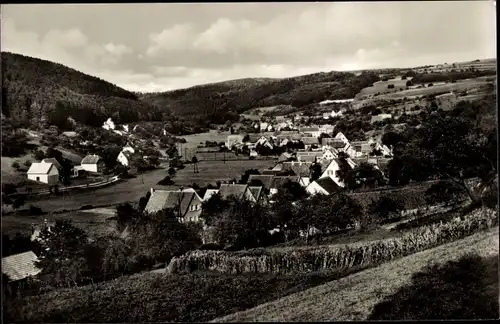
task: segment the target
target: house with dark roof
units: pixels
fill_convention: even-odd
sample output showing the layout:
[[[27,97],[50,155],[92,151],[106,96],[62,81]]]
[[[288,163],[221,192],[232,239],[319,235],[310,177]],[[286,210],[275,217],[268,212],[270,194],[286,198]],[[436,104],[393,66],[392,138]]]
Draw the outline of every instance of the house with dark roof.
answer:
[[[207,189],[205,192],[205,193],[202,200],[205,201],[209,200],[212,196],[218,193],[220,191],[217,189]]]
[[[2,274],[6,275],[9,279],[9,282],[14,282],[19,281],[35,276],[41,272],[41,270],[35,266],[35,262],[39,260],[33,251],[28,251],[21,253],[12,255],[2,258]]]
[[[263,189],[265,189],[261,186],[249,186],[248,189],[254,198],[255,202],[265,202],[267,201],[266,196]]]
[[[262,182],[262,186],[268,190],[271,188],[272,180],[273,182],[274,175],[268,175],[258,174],[260,175],[251,174],[248,179],[247,184],[251,185],[252,184],[256,182],[254,181],[260,181],[261,184]]]
[[[310,174],[310,169],[313,164],[312,162],[283,162],[282,165],[282,171],[291,171],[295,173],[293,174],[303,177],[308,177]]]
[[[318,146],[319,146],[319,139],[316,137],[303,137],[299,140],[304,144],[306,150],[312,147],[313,145]]]
[[[341,191],[342,189],[333,179],[329,177],[325,177],[312,182],[306,187],[306,191],[311,195],[320,194],[328,195],[336,193]]]
[[[88,155],[83,158],[81,162],[81,165],[84,170],[90,172],[99,173],[103,172],[105,168],[105,164],[103,159],[98,155],[92,154],[93,155]]]
[[[322,160],[323,154],[323,152],[321,151],[297,151],[296,154],[297,160],[300,162],[313,162]]]
[[[219,189],[219,193],[223,199],[228,199],[232,196],[236,198],[237,199],[246,199],[255,202],[255,199],[249,188],[248,184],[221,184],[220,188]]]
[[[197,222],[201,221],[200,217],[202,210],[202,201],[196,192],[188,190],[160,190],[152,188],[150,197],[145,208],[145,212],[151,214],[167,209],[173,209],[181,222]]]
[[[300,132],[305,134],[309,134],[313,137],[319,137],[321,133],[320,129],[317,127],[301,127],[299,130]]]
[[[326,168],[323,168],[324,171],[320,178],[324,178],[329,177],[333,179],[339,187],[344,187],[344,184],[336,174],[339,169],[340,169],[341,161],[338,159],[332,159]],[[356,166],[355,162],[351,159],[347,157],[347,162],[350,168],[352,169]]]
[[[27,173],[27,178],[34,181],[51,185],[56,185],[59,181],[59,172],[56,167],[53,163],[32,163]]]

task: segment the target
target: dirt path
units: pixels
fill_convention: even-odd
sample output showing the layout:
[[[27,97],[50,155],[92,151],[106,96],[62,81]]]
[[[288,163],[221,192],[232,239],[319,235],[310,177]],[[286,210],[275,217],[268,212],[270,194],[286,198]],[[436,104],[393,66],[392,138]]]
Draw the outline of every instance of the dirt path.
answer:
[[[386,297],[392,295],[401,287],[409,282],[413,274],[423,269],[426,265],[446,262],[457,259],[468,252],[476,252],[483,256],[499,255],[499,244],[498,227],[488,231],[479,233],[462,240],[447,244],[400,259],[332,282],[300,292],[269,303],[263,304],[249,310],[232,314],[225,317],[213,320],[212,322],[261,321],[309,321],[366,320],[376,305]]]

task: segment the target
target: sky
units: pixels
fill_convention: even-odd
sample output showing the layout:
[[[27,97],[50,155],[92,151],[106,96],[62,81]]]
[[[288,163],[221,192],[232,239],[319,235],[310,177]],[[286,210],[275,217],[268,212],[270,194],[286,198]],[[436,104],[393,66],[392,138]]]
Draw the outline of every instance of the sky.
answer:
[[[496,12],[493,0],[479,1],[343,2],[273,3],[97,4],[9,4],[1,6],[1,50],[7,51],[57,62],[113,83],[128,90],[146,92],[166,91],[201,84],[248,77],[286,77],[319,72],[382,68],[412,67],[430,64],[450,63],[485,58],[496,58]]]

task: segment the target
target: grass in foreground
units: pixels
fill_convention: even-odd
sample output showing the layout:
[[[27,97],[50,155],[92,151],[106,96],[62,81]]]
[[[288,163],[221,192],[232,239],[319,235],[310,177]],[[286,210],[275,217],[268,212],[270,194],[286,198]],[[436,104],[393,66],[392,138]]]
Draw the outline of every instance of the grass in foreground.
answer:
[[[393,295],[410,282],[413,274],[419,272],[428,265],[436,264],[458,259],[469,252],[476,253],[482,257],[498,256],[499,245],[498,226],[493,229],[478,233],[461,240],[411,255],[380,266],[353,274],[344,278],[321,285],[242,312],[236,313],[223,318],[218,318],[213,322],[256,321],[320,321],[343,320],[365,320],[370,316],[375,306],[389,296]],[[446,300],[447,296],[433,296],[435,304]],[[462,284],[454,281],[452,287],[458,287]],[[468,307],[474,307],[474,305],[464,305]]]
[[[4,321],[9,322],[160,322],[201,322],[253,307],[324,283],[347,275],[357,270],[356,269],[328,274],[313,273],[305,275],[232,275],[204,272],[176,276],[154,273],[145,273],[117,279],[108,282],[71,289],[62,289],[39,296],[28,297],[8,303],[4,309]]]
[[[492,256],[483,258],[476,254],[469,254],[456,261],[451,261],[443,265],[439,264],[430,266],[424,270],[413,275],[411,284],[405,286],[384,301],[375,306],[369,320],[415,320],[438,319],[489,319],[498,318],[499,314],[498,295],[498,256]]]

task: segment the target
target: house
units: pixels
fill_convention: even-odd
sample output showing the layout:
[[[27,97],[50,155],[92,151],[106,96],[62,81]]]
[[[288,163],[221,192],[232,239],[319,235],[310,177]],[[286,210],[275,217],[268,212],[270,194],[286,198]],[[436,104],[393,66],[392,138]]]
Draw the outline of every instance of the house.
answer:
[[[374,143],[370,143],[369,141],[356,141],[350,143],[355,152],[354,156],[350,155],[352,157],[357,157],[366,156],[370,154],[373,151]]]
[[[145,213],[155,213],[167,209],[174,209],[177,213],[180,222],[201,222],[200,216],[202,211],[202,201],[196,192],[184,190],[156,190],[152,188],[151,191],[151,195],[145,208]]]
[[[336,193],[341,191],[342,189],[333,179],[329,177],[324,177],[326,178],[321,178],[311,183],[306,187],[306,191],[311,195],[320,194],[328,195]]]
[[[313,146],[318,146],[319,144],[319,139],[316,137],[302,137],[300,141],[304,144],[305,148],[308,149],[312,147]]]
[[[46,158],[42,160],[41,163],[52,163],[56,167],[59,172],[61,172],[63,171],[62,167],[58,161],[54,158]]]
[[[299,131],[304,134],[309,134],[314,137],[319,137],[321,133],[320,129],[317,127],[303,127],[299,128]]]
[[[129,151],[122,150],[118,155],[117,157],[117,161],[123,165],[126,166],[130,166],[131,161],[132,157],[132,153]]]
[[[109,118],[103,123],[102,129],[103,128],[107,130],[114,130],[115,128],[115,123],[111,120],[113,119]],[[135,128],[134,129],[135,131]]]
[[[278,162],[283,162],[288,161],[292,159],[293,159],[293,155],[291,153],[285,152],[281,154],[278,158]]]
[[[259,128],[261,132],[264,131],[269,131],[270,129],[269,130],[270,126],[272,129],[272,127],[269,123],[265,122],[261,122],[259,126]]]
[[[310,169],[313,164],[312,162],[302,162],[296,161],[298,162],[283,162],[281,165],[281,170],[284,171],[291,171],[296,175],[300,176],[301,177],[309,177],[310,175]]]
[[[84,170],[90,172],[99,173],[103,172],[105,168],[105,164],[103,159],[98,155],[92,154],[93,155],[88,155],[83,158],[81,162],[81,165]]]
[[[254,174],[250,174],[247,183],[248,185],[255,183],[255,181],[260,181],[265,189],[270,190],[271,188],[272,182],[274,178],[274,175],[266,175],[260,174],[258,175]]]
[[[63,135],[67,137],[76,137],[78,134],[76,132],[72,131],[64,131],[66,132],[62,132],[62,136]]]
[[[335,127],[336,126],[327,124],[319,127],[319,129],[320,133],[331,134],[333,133]]]
[[[349,141],[346,137],[342,132],[340,132],[333,138],[336,139],[340,140],[348,145]]]
[[[337,185],[344,188],[344,184],[337,175],[336,173],[340,168],[340,160],[336,159],[334,159],[330,161],[330,162],[323,173],[320,177],[321,178],[329,177],[333,180],[334,180]],[[348,158],[347,161],[351,169],[355,167],[356,165],[352,159]]]
[[[297,151],[296,154],[297,161],[302,162],[312,162],[321,161],[321,160],[323,156],[323,152],[319,151]]]
[[[9,282],[14,282],[22,280],[38,275],[41,271],[41,269],[37,268],[34,263],[38,261],[38,258],[33,251],[28,251],[21,253],[12,255],[2,258],[2,274],[6,274],[9,279]]]
[[[250,157],[257,157],[258,155],[257,151],[256,151],[253,149],[252,149],[249,154]]]
[[[32,163],[27,173],[27,179],[43,183],[50,185],[56,185],[59,181],[59,172],[56,167],[53,163]]]
[[[328,148],[323,150],[323,154],[321,158],[322,161],[327,160],[325,161],[329,161],[333,159],[338,157],[338,151],[335,149],[330,149]]]
[[[248,188],[248,184],[221,184],[219,191],[220,194],[223,199],[227,199],[232,196],[236,197],[238,199],[247,199],[255,203],[255,199],[253,195]]]
[[[331,148],[339,150],[343,149],[349,144],[337,138],[322,138],[322,140],[321,144],[323,148]]]
[[[79,177],[85,174],[85,171],[81,165],[76,165],[78,166],[74,166],[73,171],[73,177]]]
[[[261,175],[276,175],[282,172],[281,170],[266,169],[261,171]]]
[[[266,197],[262,186],[249,186],[248,189],[254,198],[255,202],[259,202],[263,201]]]
[[[233,145],[238,144],[243,144],[243,140],[244,136],[242,135],[228,135],[226,140],[225,145],[227,148],[231,148]]]
[[[374,123],[379,121],[383,121],[383,120],[392,118],[392,114],[378,114],[380,115],[372,116],[371,119],[371,123]]]
[[[220,191],[217,189],[207,189],[204,195],[202,200],[205,201],[209,200],[212,196],[218,193]]]

